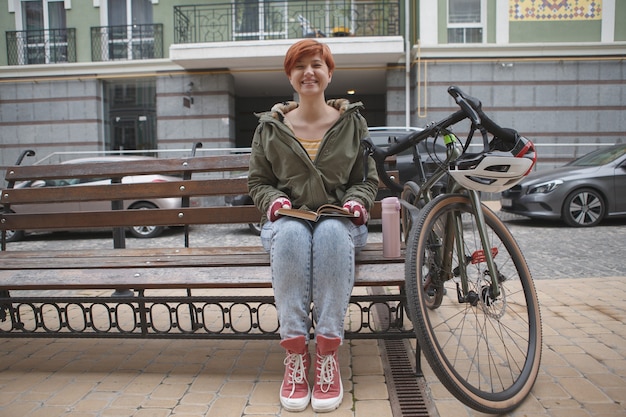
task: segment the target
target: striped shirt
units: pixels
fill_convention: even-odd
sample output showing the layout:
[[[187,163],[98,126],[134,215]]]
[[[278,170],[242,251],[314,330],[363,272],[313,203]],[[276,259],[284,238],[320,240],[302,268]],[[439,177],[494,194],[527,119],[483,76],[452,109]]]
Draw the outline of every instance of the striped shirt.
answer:
[[[310,158],[314,161],[317,155],[318,150],[322,139],[307,139],[297,138],[308,154]]]

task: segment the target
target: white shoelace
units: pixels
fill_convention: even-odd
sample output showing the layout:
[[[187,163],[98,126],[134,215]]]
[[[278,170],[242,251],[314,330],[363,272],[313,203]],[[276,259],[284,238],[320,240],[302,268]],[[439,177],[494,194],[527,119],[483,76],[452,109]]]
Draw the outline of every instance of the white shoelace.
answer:
[[[284,361],[284,365],[288,367],[289,371],[289,378],[288,383],[291,384],[291,390],[289,398],[295,393],[296,384],[300,384],[304,383],[306,377],[306,373],[304,355],[295,353],[291,353],[287,355]]]
[[[331,355],[318,356],[318,360],[317,362],[320,367],[318,368],[320,377],[319,383],[321,391],[325,393],[329,391],[334,381],[334,372],[336,365],[335,355],[329,354]]]

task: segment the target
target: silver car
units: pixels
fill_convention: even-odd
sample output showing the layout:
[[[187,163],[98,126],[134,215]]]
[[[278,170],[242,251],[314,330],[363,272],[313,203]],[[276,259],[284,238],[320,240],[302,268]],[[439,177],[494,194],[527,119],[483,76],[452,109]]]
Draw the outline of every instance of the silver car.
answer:
[[[17,213],[35,214],[45,212],[90,211],[99,211],[111,209],[110,201],[92,201],[88,202],[77,202],[42,204],[11,205],[11,210]],[[42,179],[33,181],[22,182],[15,185],[16,188],[59,186],[76,186],[76,187],[107,184],[112,182],[108,179],[89,181],[74,179]],[[182,203],[181,197],[133,200],[124,201],[124,209],[147,209],[160,208],[173,209],[180,208]],[[113,162],[154,158],[139,156],[105,156],[76,159],[65,161],[64,164],[77,164],[107,162]],[[182,179],[174,176],[154,175],[124,176],[121,183],[141,183],[171,181],[177,181]],[[132,235],[139,238],[151,238],[160,235],[165,227],[161,226],[136,226],[128,229]],[[7,241],[17,241],[23,239],[26,231],[21,230],[7,231]]]
[[[502,193],[501,204],[501,211],[527,216],[531,218],[560,219],[570,226],[579,227],[588,227],[597,225],[605,218],[611,216],[626,216],[626,143],[599,149],[583,156],[563,166],[553,170],[531,174],[515,187]]]

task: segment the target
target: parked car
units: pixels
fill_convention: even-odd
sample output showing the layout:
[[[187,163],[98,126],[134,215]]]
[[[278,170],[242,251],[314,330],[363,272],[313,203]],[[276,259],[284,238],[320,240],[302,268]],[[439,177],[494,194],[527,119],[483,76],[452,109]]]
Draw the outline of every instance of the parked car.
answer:
[[[431,141],[423,141],[418,144],[417,149],[411,148],[396,156],[396,165],[394,169],[398,170],[400,185],[410,180],[420,183],[431,176],[437,168],[446,158],[446,147],[441,143],[434,143]],[[422,130],[414,127],[370,127],[369,132],[374,144],[381,147],[386,147],[412,132]],[[239,195],[227,199],[226,203],[230,205],[253,205],[252,199],[247,195]],[[391,191],[379,191],[376,199],[379,200],[393,194]],[[251,231],[256,234],[260,234],[260,224],[250,224],[249,226]],[[414,162],[420,160],[422,161],[423,173]],[[440,190],[444,188],[445,179],[439,185]]]
[[[516,186],[502,193],[501,200],[502,211],[539,219],[560,219],[570,226],[577,227],[589,227],[597,225],[605,218],[611,216],[626,216],[626,143],[599,149],[554,170],[532,173]]]
[[[104,201],[97,201],[93,202],[84,202],[11,205],[12,211],[19,213],[31,213],[65,211],[99,211],[111,209],[111,203]],[[110,179],[87,181],[83,179],[72,178],[68,179],[43,179],[18,183],[14,188],[62,186],[73,186],[77,187],[106,184],[110,183]],[[147,199],[124,201],[124,209],[142,209],[165,208],[175,209],[181,207],[182,202],[181,198],[174,197],[170,198]],[[125,161],[130,160],[153,159],[149,157],[137,156],[103,156],[68,160],[63,164],[76,164]],[[122,183],[139,183],[173,181],[179,181],[179,177],[160,175],[123,176]],[[152,238],[161,234],[164,229],[164,226],[136,226],[128,229],[132,235],[139,238]],[[7,241],[17,241],[23,239],[26,232],[34,232],[32,231],[15,230],[7,232]],[[53,229],[57,231],[62,229]]]

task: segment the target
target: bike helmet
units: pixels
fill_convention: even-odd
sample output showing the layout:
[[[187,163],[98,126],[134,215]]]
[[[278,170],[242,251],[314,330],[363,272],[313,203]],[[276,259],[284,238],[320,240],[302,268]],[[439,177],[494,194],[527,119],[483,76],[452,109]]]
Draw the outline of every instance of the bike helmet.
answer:
[[[497,193],[509,189],[518,183],[530,172],[536,161],[537,156],[534,145],[531,141],[514,131],[506,133],[512,133],[513,141],[506,140],[496,137],[490,142],[488,150],[480,153],[464,154],[451,164],[449,171],[450,175],[463,187],[477,191]]]

